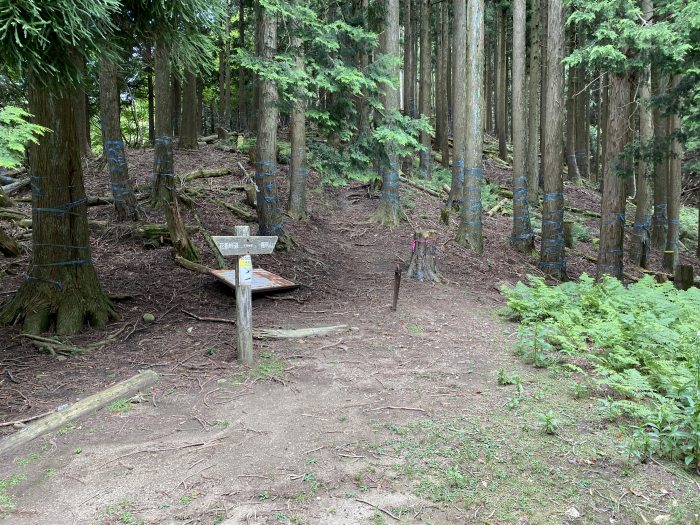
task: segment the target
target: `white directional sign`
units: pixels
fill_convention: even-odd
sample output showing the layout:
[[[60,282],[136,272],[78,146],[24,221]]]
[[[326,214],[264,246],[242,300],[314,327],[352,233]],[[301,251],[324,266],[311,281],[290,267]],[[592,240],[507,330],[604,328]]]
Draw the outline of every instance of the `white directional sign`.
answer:
[[[236,256],[236,277],[235,281],[237,321],[237,347],[239,360],[249,365],[253,363],[252,320],[252,297],[251,290],[253,282],[253,268],[251,255],[264,254],[269,254],[273,252],[278,238],[277,236],[249,236],[250,230],[248,226],[235,226],[237,236],[213,236],[212,239],[223,256]]]
[[[212,236],[213,241],[215,242],[222,255],[227,256],[255,255],[262,254],[269,254],[273,252],[278,238],[277,236]]]

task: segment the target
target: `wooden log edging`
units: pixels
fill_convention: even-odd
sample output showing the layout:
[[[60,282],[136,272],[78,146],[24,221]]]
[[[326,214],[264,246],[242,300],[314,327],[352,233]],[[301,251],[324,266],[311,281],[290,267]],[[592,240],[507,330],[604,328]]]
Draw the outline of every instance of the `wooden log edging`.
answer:
[[[87,414],[98,410],[115,400],[127,397],[149,386],[158,380],[158,374],[151,370],[147,370],[77,402],[62,410],[53,413],[28,425],[21,430],[0,441],[0,457],[46,433],[56,430],[68,422]]]

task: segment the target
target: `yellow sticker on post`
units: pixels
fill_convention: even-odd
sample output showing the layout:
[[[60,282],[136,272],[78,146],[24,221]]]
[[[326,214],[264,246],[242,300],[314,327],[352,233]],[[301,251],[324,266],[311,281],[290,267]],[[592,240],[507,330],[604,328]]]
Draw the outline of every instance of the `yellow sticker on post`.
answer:
[[[250,255],[244,255],[239,258],[240,283],[244,285],[252,285],[253,279],[253,270],[252,259]]]

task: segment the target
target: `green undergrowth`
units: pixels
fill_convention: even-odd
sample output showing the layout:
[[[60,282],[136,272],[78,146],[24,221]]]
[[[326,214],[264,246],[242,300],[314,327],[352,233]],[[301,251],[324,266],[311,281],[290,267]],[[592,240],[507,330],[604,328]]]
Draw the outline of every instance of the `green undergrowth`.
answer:
[[[677,291],[670,283],[658,284],[649,276],[626,288],[615,278],[605,278],[599,284],[584,273],[578,281],[548,287],[542,278],[530,277],[530,283],[503,287],[502,292],[507,298],[507,315],[520,322],[517,352],[537,367],[560,366],[577,373],[583,388],[590,386],[599,401],[599,406],[613,418],[625,421],[632,431],[627,444],[627,454],[641,461],[657,456],[679,461],[696,474],[700,469],[700,290]]]

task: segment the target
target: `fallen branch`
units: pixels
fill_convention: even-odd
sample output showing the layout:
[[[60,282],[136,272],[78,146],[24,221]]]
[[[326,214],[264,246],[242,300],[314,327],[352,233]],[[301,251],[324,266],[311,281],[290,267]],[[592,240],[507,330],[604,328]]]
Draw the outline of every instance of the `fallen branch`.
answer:
[[[493,214],[503,207],[509,200],[508,198],[504,198],[488,211],[487,214],[489,216],[493,216]]]
[[[416,411],[424,413],[429,413],[425,410],[420,408],[414,407],[392,406],[384,406],[370,409],[366,409],[365,412],[368,412],[384,410],[397,410]]]
[[[399,176],[400,181],[405,183],[430,195],[438,198],[442,198],[443,196],[442,194],[432,189],[426,187],[414,181],[403,176]]]
[[[233,204],[227,203],[217,198],[216,202],[226,208],[234,214],[245,222],[257,222],[257,214],[246,207],[242,205],[237,204]]]
[[[25,178],[19,180],[15,182],[2,187],[2,192],[7,195],[12,193],[27,186],[29,186],[30,182],[30,178]]]
[[[0,456],[7,453],[16,448],[29,442],[46,433],[57,429],[69,422],[82,416],[100,409],[116,399],[129,397],[134,393],[149,386],[158,380],[158,374],[151,370],[146,370],[124,381],[118,383],[102,391],[77,402],[65,409],[47,416],[4,439],[0,443]]]
[[[60,354],[67,355],[71,355],[99,350],[108,344],[112,342],[125,330],[128,325],[124,326],[104,339],[94,342],[82,347],[79,347],[73,344],[60,341],[56,339],[30,334],[21,334],[22,337],[30,339],[37,348],[46,350],[52,355]]]
[[[175,262],[179,265],[186,269],[200,273],[210,275],[212,271],[212,269],[204,265],[190,261],[176,254],[175,258]]]
[[[203,142],[207,144],[212,143],[219,139],[219,135],[218,134],[214,134],[214,135],[205,136],[203,137],[199,137],[198,140],[199,142]]]
[[[210,234],[203,226],[200,218],[197,212],[194,210],[194,217],[198,225],[205,240],[216,260],[219,269],[223,270],[227,270],[227,265],[218,247],[214,242]]]
[[[35,420],[46,416],[51,414],[55,412],[55,409],[50,411],[46,412],[29,417],[13,421],[0,423],[0,427],[4,427],[11,426],[21,425],[27,422]]]
[[[232,319],[219,318],[211,317],[205,317],[199,316],[193,313],[183,309],[181,309],[182,312],[199,321],[208,322],[215,322],[232,324],[236,324],[236,321]]]
[[[337,325],[335,326],[318,327],[294,329],[269,329],[262,328],[253,330],[253,338],[258,339],[282,339],[299,338],[323,336],[340,331],[344,331],[348,329],[348,325]]]
[[[354,499],[358,502],[363,503],[370,506],[392,518],[397,521],[400,521],[400,518],[396,516],[389,511],[385,509],[360,498],[358,498]]]
[[[219,168],[205,169],[198,169],[184,175],[179,178],[184,181],[191,181],[196,179],[205,178],[219,177],[224,176],[231,174],[231,169],[224,167]]]

